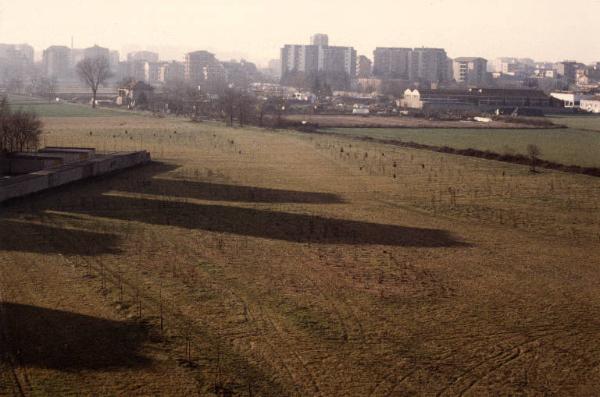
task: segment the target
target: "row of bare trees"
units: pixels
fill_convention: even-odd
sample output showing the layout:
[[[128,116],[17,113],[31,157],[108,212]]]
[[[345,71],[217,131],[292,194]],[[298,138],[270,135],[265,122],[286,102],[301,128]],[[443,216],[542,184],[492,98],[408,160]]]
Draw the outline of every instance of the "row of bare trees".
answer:
[[[267,98],[258,97],[247,89],[232,87],[225,88],[217,95],[203,92],[188,83],[179,81],[166,84],[161,93],[153,95],[152,99],[144,104],[140,104],[140,108],[159,113],[166,111],[173,115],[184,116],[199,120],[204,119],[221,120],[232,127],[234,124],[267,126],[272,124],[277,120],[281,120],[281,114],[285,108],[285,100],[281,98]]]
[[[0,102],[0,154],[24,151],[31,151],[37,149],[42,131],[42,123],[36,114],[32,112],[20,110],[13,111],[10,106],[7,99],[3,98]]]

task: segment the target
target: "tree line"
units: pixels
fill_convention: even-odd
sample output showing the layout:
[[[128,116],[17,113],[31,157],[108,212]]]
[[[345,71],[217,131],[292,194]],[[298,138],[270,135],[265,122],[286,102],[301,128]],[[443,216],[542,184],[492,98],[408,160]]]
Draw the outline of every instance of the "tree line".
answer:
[[[19,109],[15,110],[11,109],[8,101],[5,96],[0,102],[0,154],[3,154],[24,151],[32,151],[38,148],[40,136],[42,132],[42,122],[35,113]]]
[[[137,100],[136,105],[137,109],[150,111],[157,115],[168,113],[177,116],[188,117],[196,121],[207,119],[224,121],[228,125],[232,126],[236,123],[240,125],[275,126],[281,123],[283,114],[287,108],[287,102],[284,98],[276,97],[269,98],[258,96],[246,88],[224,87],[217,93],[208,93],[200,90],[187,82],[177,81],[166,84],[160,93],[153,93],[149,95],[143,101]]]

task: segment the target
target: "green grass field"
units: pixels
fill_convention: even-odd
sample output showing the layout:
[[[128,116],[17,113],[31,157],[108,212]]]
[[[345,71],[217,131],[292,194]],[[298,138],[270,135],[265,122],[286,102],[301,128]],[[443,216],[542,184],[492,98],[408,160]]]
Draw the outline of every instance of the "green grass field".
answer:
[[[105,116],[109,117],[127,115],[127,113],[122,111],[103,108],[93,109],[89,106],[64,102],[60,103],[50,103],[43,99],[24,96],[18,96],[10,95],[8,99],[13,110],[21,109],[34,112],[41,117],[101,117]]]
[[[600,117],[558,117],[552,119],[557,123],[567,125],[568,129],[516,129],[512,130],[460,129],[360,129],[344,128],[328,129],[324,131],[351,136],[367,136],[378,139],[394,139],[402,141],[437,146],[446,146],[459,149],[469,149],[488,150],[499,153],[518,153],[525,154],[527,145],[534,144],[541,148],[543,159],[569,165],[575,165],[587,167],[600,167]]]

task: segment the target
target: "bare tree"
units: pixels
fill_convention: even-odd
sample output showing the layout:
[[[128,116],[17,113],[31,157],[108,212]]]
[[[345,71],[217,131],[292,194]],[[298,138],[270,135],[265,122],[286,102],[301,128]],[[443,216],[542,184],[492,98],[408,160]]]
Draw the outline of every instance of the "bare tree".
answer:
[[[48,97],[48,101],[49,103],[55,100],[56,99],[56,95],[58,88],[58,82],[56,77],[53,76],[47,79],[45,89],[46,87],[46,96]]]
[[[236,109],[236,102],[238,94],[236,90],[231,87],[229,87],[220,98],[220,107],[223,115],[224,115],[226,122],[228,126],[233,126]]]
[[[36,149],[39,143],[39,137],[42,132],[42,124],[38,117],[34,113],[20,110],[14,111],[11,110],[7,100],[4,98],[0,103],[0,153],[5,152],[13,152]]]
[[[536,167],[537,164],[539,160],[539,156],[541,155],[541,151],[538,146],[533,144],[529,144],[527,147],[527,153],[530,160],[530,171],[533,173],[537,172]]]
[[[49,103],[50,103],[56,98],[56,94],[58,86],[58,83],[56,77],[51,77],[49,78],[42,77],[33,81],[33,93],[39,96],[46,97]]]
[[[256,117],[258,126],[262,127],[266,108],[266,100],[264,99],[258,99],[256,102],[255,108],[256,112]]]
[[[255,122],[254,117],[255,115],[253,111],[256,107],[256,98],[245,91],[239,91],[238,93],[237,108],[239,117],[238,119],[240,127],[243,127],[245,124]]]
[[[113,75],[110,69],[109,60],[105,57],[98,57],[96,58],[85,58],[76,65],[77,73],[82,82],[86,84],[92,90],[92,107],[96,108],[96,102],[97,92],[100,85],[104,85]]]
[[[0,103],[0,155],[4,152],[8,152],[10,144],[9,129],[9,119],[12,113],[10,106],[6,97],[3,97]]]

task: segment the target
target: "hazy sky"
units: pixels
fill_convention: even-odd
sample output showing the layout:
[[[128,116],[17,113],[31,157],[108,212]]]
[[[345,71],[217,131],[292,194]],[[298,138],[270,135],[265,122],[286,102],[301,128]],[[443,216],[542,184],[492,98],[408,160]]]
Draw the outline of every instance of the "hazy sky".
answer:
[[[167,59],[181,59],[185,51],[203,49],[214,51],[222,60],[243,57],[261,64],[277,56],[283,43],[307,43],[312,32],[329,33],[331,44],[354,46],[360,54],[371,56],[375,46],[429,46],[446,48],[450,56],[483,56],[491,59],[500,56],[532,57],[537,60],[575,59],[586,62],[600,61],[600,0],[581,0],[572,3],[562,0],[369,0],[79,0],[0,0],[0,42],[11,43],[29,42],[39,51],[53,44],[69,45],[74,35],[76,48],[97,44],[124,52],[136,49],[161,50],[161,57]]]

